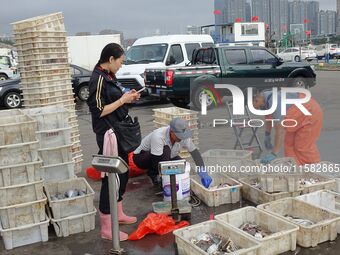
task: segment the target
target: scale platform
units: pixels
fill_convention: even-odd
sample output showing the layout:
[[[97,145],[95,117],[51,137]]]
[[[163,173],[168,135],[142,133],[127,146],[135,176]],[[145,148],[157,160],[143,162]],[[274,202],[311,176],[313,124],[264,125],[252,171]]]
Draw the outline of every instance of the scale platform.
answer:
[[[155,213],[171,215],[172,206],[171,201],[159,201],[161,202],[156,202],[152,203],[153,209],[153,210]],[[190,214],[192,208],[190,204],[187,200],[181,200],[177,201],[179,212],[179,214]]]

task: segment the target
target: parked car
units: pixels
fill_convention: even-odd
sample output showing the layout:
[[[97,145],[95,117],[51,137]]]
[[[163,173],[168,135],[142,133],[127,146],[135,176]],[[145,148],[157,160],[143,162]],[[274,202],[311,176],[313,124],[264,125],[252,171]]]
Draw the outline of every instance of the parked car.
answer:
[[[317,58],[319,59],[323,59],[328,52],[331,58],[336,58],[340,57],[340,49],[338,45],[336,44],[323,44],[321,45],[317,45],[315,48],[315,50],[317,54]]]
[[[156,90],[160,91],[160,96],[168,97],[175,106],[186,107],[191,101],[195,108],[200,109],[200,103],[202,99],[202,95],[207,93],[212,84],[218,84],[218,82],[223,82],[227,78],[242,90],[246,90],[249,86],[247,80],[256,79],[256,85],[255,87],[258,91],[274,87],[313,87],[316,83],[316,73],[311,65],[304,63],[296,63],[284,62],[265,48],[261,47],[238,46],[236,47],[219,47],[203,48],[196,50],[193,54],[191,65],[184,67],[173,67],[146,69],[145,74],[145,79],[146,87],[151,91],[151,95],[157,96]],[[220,98],[227,95],[225,90],[213,89],[219,94]],[[207,107],[213,107],[213,101],[208,98]]]
[[[20,87],[20,79],[18,78],[16,79],[10,80],[0,81],[0,104],[5,107],[9,109],[17,108],[21,106],[22,102],[21,92]]]
[[[85,101],[88,99],[89,95],[89,83],[92,73],[92,72],[88,70],[78,66],[74,65],[71,64],[72,82],[73,89],[75,96],[79,98],[81,101]]]
[[[9,67],[6,65],[4,65],[0,63],[0,81],[1,81],[13,78],[16,74],[16,69]]]
[[[5,107],[9,109],[21,107],[22,103],[22,99],[20,86],[21,78],[15,78],[17,79],[4,80],[4,81],[0,80],[0,104]],[[83,101],[87,100],[89,93],[88,87],[90,78],[92,73],[85,69],[71,64],[72,76],[72,85],[75,96],[76,97]]]
[[[302,60],[312,61],[312,60],[317,58],[317,54],[316,54],[315,50],[303,47],[302,49],[301,47],[301,53],[299,47],[292,47],[294,48],[289,48],[277,54],[277,55],[285,61],[292,61],[299,62]]]
[[[134,89],[138,90],[145,87],[144,80],[144,72],[146,68],[164,68],[168,66],[184,66],[190,62],[193,50],[198,48],[211,46],[215,43],[210,35],[166,35],[164,36],[156,36],[140,38],[132,45],[126,53],[126,59],[124,64],[116,75],[119,82],[127,89]],[[142,96],[148,96],[148,91],[144,89]]]

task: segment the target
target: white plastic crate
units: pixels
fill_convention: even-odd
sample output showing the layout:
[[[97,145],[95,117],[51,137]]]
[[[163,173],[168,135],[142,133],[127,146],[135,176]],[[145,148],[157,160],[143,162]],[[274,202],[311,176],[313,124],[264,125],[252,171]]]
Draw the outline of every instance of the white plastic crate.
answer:
[[[22,95],[26,101],[43,99],[45,98],[52,97],[50,98],[63,97],[74,96],[73,91],[71,86],[70,88],[68,84],[63,90],[54,91],[50,92],[39,92],[33,93],[30,91],[28,92],[25,90],[24,89]]]
[[[71,75],[71,73],[69,67],[65,67],[67,68],[59,69],[44,70],[38,71],[24,71],[20,72],[21,77],[24,79],[31,79],[29,78],[35,79],[48,76],[48,77],[52,76]]]
[[[340,215],[340,194],[331,191],[325,190],[321,190],[323,191],[318,191],[300,196],[299,196],[295,198],[305,202],[324,209],[331,211]],[[340,235],[340,224],[338,224],[337,230]]]
[[[210,207],[216,207],[225,204],[231,204],[238,203],[241,198],[241,191],[242,185],[234,179],[218,174],[211,176],[212,180],[210,187],[213,187],[222,184],[228,184],[230,187],[214,188],[205,188],[201,183],[199,175],[194,175],[190,177],[190,181],[191,191],[207,205]]]
[[[72,144],[78,141],[80,141],[80,134],[76,135],[72,135],[71,138],[71,142]]]
[[[196,254],[207,255],[209,254],[198,247],[194,244],[190,242],[190,239],[196,237],[200,234],[206,233],[207,232],[221,235],[224,237],[230,237],[237,246],[241,248],[241,249],[234,253],[229,254],[246,255],[255,255],[259,254],[258,250],[260,246],[259,243],[252,238],[250,238],[245,234],[241,232],[230,226],[222,224],[214,220],[193,225],[188,227],[179,229],[174,231],[173,234],[175,235],[176,245],[177,243],[178,254],[185,255],[192,255]]]
[[[63,17],[62,12],[57,12],[59,13],[53,13],[51,14],[38,16],[28,19],[12,23],[11,24],[15,32],[18,31],[30,29],[34,28],[38,30],[45,30],[61,26],[64,26]]]
[[[153,109],[154,113],[154,117],[157,118],[170,121],[175,118],[181,118],[187,120],[187,121],[195,119],[197,120],[198,112],[182,108],[176,107],[167,107],[169,108],[165,108]]]
[[[36,65],[22,66],[20,67],[21,73],[32,72],[38,72],[53,71],[61,69],[69,68],[69,64],[67,63],[53,63],[51,64],[44,64]]]
[[[0,165],[5,166],[15,165],[20,164],[38,161],[38,150],[39,142],[37,141],[33,141],[35,142],[32,142],[17,144],[12,145],[0,146]]]
[[[43,175],[42,162],[40,159],[39,161],[37,161],[15,165],[0,166],[0,187],[4,187],[23,184],[37,181],[41,180]]]
[[[93,190],[85,179],[86,178],[77,178],[58,182],[48,183],[45,185],[45,189],[49,203],[49,205],[52,211],[52,219],[57,220],[71,216],[78,215],[86,213],[90,213],[94,211],[94,205],[93,203],[95,194]],[[59,193],[63,194],[71,189],[86,190],[86,195],[76,197],[59,200],[52,201],[50,197]]]
[[[72,150],[72,145],[66,145],[62,146],[39,149],[39,154],[43,161],[44,166],[52,165],[70,162],[72,161],[72,153],[71,148]]]
[[[38,105],[53,104],[58,104],[63,102],[66,100],[74,100],[74,96],[72,92],[70,90],[69,92],[70,94],[65,95],[61,96],[57,96],[41,98],[38,99],[36,96],[34,96],[35,98],[28,97],[27,94],[23,99],[23,100],[25,103],[25,105],[35,105],[40,104]]]
[[[323,161],[322,162],[314,164],[308,165],[306,166],[306,170],[310,170],[317,171],[321,175],[331,179],[334,179],[335,181],[335,186],[332,188],[329,189],[335,192],[340,193],[340,179],[339,164],[333,162]]]
[[[320,190],[326,189],[327,190],[334,190],[336,186],[335,180],[325,176],[314,173],[308,172],[304,173],[298,174],[293,174],[291,175],[295,176],[301,180],[305,179],[306,180],[312,179],[317,180],[319,181],[313,184],[309,184],[303,185],[301,183],[302,190],[302,194],[305,194],[313,192]]]
[[[334,213],[309,204],[297,199],[293,198],[287,198],[261,205],[257,207],[273,214],[291,222],[299,227],[297,235],[297,244],[303,247],[316,247],[320,243],[328,241],[334,241],[337,237],[337,226],[340,220],[340,215]],[[309,220],[315,223],[315,224],[308,226],[301,225],[296,223],[290,219],[286,218],[287,215],[297,218],[302,219]]]
[[[45,206],[47,202],[46,196],[44,194],[44,198],[36,201],[20,204],[0,208],[0,221],[3,229],[14,228],[19,227],[30,224],[39,223],[46,220]]]
[[[53,182],[66,180],[75,178],[75,164],[72,160],[71,162],[64,163],[53,165],[44,166],[43,169],[43,175],[45,183],[48,182]]]
[[[248,177],[239,178],[239,182],[242,183],[242,196],[243,198],[256,204],[268,203],[269,202],[288,197],[294,197],[302,194],[302,190],[295,186],[297,178],[296,180],[293,176],[288,179],[277,175],[251,175]],[[263,185],[262,189],[254,186],[255,182]],[[269,192],[265,189],[268,188]],[[290,188],[293,191],[289,191]]]
[[[41,94],[48,93],[52,93],[67,90],[71,88],[73,86],[72,85],[69,80],[69,79],[62,81],[58,81],[58,82],[51,86],[50,85],[49,83],[38,83],[34,84],[34,86],[22,84],[21,88],[23,92],[23,94],[34,94],[43,93]],[[40,85],[37,87],[35,87],[35,85]]]
[[[54,42],[51,41],[45,42],[40,41],[36,42],[27,42],[23,44],[16,44],[16,46],[18,49],[23,51],[31,49],[50,48],[63,48],[67,47],[67,43],[65,39],[61,42],[60,41]]]
[[[66,110],[63,106],[57,105],[52,105],[54,106],[43,107],[31,109],[27,109],[23,110],[24,112],[36,120],[38,124],[38,131],[51,130],[68,127],[68,118],[70,114],[70,112]]]
[[[24,48],[24,45],[35,43],[57,43],[61,42],[63,43],[67,43],[67,41],[66,36],[62,35],[63,36],[40,36],[24,37],[20,37],[16,39],[16,47],[19,48],[21,47]]]
[[[95,223],[96,209],[94,209],[94,211],[89,213],[72,216],[67,217],[62,219],[56,220],[52,218],[50,223],[52,223],[57,236],[58,237],[67,237],[70,235],[86,232],[88,232],[95,229]]]
[[[166,126],[170,125],[168,124],[170,123],[162,122],[158,122],[154,120],[153,122],[155,126],[155,128],[160,128]],[[193,121],[188,123],[188,127],[191,129],[198,129],[198,123],[197,121]]]
[[[68,127],[67,128],[57,129],[48,130],[44,131],[40,131],[36,132],[37,137],[39,141],[40,148],[46,148],[57,147],[71,144],[71,129],[72,128]]]
[[[17,40],[19,40],[31,38],[36,38],[55,37],[67,37],[67,32],[65,31],[46,31],[43,30],[39,31],[31,31],[23,32],[15,34],[16,41]]]
[[[234,150],[216,149],[212,149],[202,153],[202,157],[205,163],[205,165],[210,166],[220,165],[221,166],[228,166],[232,161],[245,159],[243,160],[251,160],[252,158],[252,151],[242,150]]]
[[[35,83],[39,83],[44,82],[44,83],[49,82],[58,82],[66,79],[71,80],[71,75],[68,73],[64,73],[66,74],[53,74],[42,76],[33,76],[25,78],[21,78],[21,82],[25,84]]]
[[[83,155],[84,154],[79,154],[81,155],[78,155],[74,157],[73,156],[73,160],[75,161],[75,174],[78,174],[82,172]]]
[[[0,207],[3,207],[30,202],[43,199],[44,198],[43,189],[43,180],[39,181],[30,183],[17,185],[6,187],[1,187],[0,190]]]
[[[30,58],[32,59],[19,58],[19,62],[21,66],[25,67],[26,66],[38,66],[42,65],[59,64],[66,64],[68,63],[68,59],[67,55],[63,55],[55,58],[53,58],[49,55],[48,54],[47,58]]]
[[[48,218],[46,221],[34,224],[31,224],[15,228],[3,230],[0,223],[0,233],[3,239],[5,249],[9,250],[18,247],[35,243],[48,241],[48,226],[50,221]]]
[[[26,108],[37,108],[50,106],[59,105],[63,105],[66,110],[72,110],[71,107],[69,107],[70,102],[74,102],[74,97],[73,100],[67,100],[58,102],[50,103],[37,103],[39,104],[32,102],[34,101],[27,102],[29,103],[24,102],[23,106]],[[74,105],[73,107],[73,112],[74,110]]]
[[[255,238],[259,241],[261,245],[259,250],[259,254],[263,255],[267,255],[280,254],[289,251],[296,251],[296,246],[297,232],[299,228],[295,225],[274,215],[262,210],[258,209],[254,207],[246,207],[215,216],[215,219],[223,224],[231,225],[241,231],[247,235],[251,238]],[[259,226],[263,229],[273,234],[271,234],[263,238],[257,238],[239,228],[247,223],[255,224]]]
[[[19,62],[23,60],[32,60],[51,59],[65,58],[68,59],[69,57],[68,52],[68,48],[64,47],[65,48],[61,47],[62,48],[54,48],[34,49],[30,49],[23,51],[18,50],[18,54]]]
[[[0,146],[2,146],[21,143],[25,143],[29,142],[36,141],[35,131],[37,130],[37,124],[35,120],[26,115],[24,115],[20,112],[10,110],[5,112],[9,115],[2,114],[0,121]]]

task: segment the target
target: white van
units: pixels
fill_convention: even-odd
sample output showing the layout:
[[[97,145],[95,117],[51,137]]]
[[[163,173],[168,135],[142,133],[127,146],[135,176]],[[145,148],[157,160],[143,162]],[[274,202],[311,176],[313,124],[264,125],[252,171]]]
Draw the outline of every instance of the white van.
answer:
[[[128,50],[125,55],[125,63],[116,75],[118,80],[127,90],[131,89],[135,89],[137,90],[145,86],[144,79],[144,72],[146,68],[160,68],[168,66],[184,66],[190,62],[194,49],[202,47],[209,47],[214,45],[213,38],[209,35],[167,35],[165,36],[156,36],[141,38],[136,41]]]

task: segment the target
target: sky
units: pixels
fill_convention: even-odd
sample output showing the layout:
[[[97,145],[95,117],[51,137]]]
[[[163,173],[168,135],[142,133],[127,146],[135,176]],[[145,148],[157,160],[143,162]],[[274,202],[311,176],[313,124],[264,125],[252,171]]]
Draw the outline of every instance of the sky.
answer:
[[[102,29],[111,29],[123,31],[125,38],[141,37],[153,34],[158,30],[162,34],[184,33],[187,25],[198,25],[198,26],[215,23],[213,14],[214,6],[214,0],[0,0],[0,35],[12,33],[10,23],[39,15],[62,11],[64,15],[66,29],[69,35],[73,35],[78,32],[90,32],[97,35]],[[320,9],[336,9],[336,0],[320,0]]]

